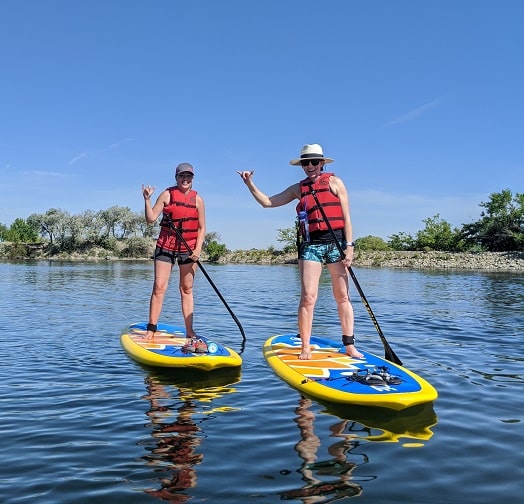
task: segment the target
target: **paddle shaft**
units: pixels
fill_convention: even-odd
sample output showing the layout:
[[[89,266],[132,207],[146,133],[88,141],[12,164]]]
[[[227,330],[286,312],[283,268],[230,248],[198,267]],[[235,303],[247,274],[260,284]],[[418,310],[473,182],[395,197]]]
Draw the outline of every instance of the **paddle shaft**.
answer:
[[[203,266],[198,259],[196,262],[198,266],[208,281],[211,286],[222,302],[230,314],[237,325],[241,333],[244,342],[246,341],[246,337],[242,326],[239,321],[216,286]],[[178,239],[186,248],[190,255],[193,255],[193,251],[189,246],[178,227],[175,226],[171,219],[169,219],[169,227],[174,230],[176,234]]]
[[[368,313],[383,344],[385,352],[385,358],[390,361],[400,365],[402,365],[402,363],[391,348],[384,335],[359,283],[350,265],[348,270],[357,290]],[[326,215],[325,211],[319,201],[316,194],[316,190],[310,185],[310,191],[313,196],[325,222],[342,257],[345,257],[345,252],[336,236],[334,231]]]

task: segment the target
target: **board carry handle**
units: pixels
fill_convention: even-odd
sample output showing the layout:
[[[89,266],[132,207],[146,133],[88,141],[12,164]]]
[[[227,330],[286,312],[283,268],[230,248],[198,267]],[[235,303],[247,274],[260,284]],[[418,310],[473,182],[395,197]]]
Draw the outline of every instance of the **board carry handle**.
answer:
[[[402,365],[402,362],[397,356],[390,346],[385,337],[371,308],[356,277],[351,266],[349,266],[348,270],[357,290],[381,340],[384,348],[386,359],[399,365]],[[345,253],[340,243],[337,238],[324,210],[319,201],[316,194],[316,190],[311,185],[314,182],[309,182],[311,195],[312,194],[326,224],[342,257],[345,257]]]
[[[246,338],[244,330],[241,324],[216,286],[203,266],[197,258],[196,262],[198,266],[219,298],[222,302],[230,314],[237,325],[239,329],[243,339],[243,343],[245,344]],[[167,218],[168,225],[175,233],[180,242],[185,246],[190,255],[193,255],[193,251],[187,243],[178,227],[176,227],[170,215],[164,214]]]

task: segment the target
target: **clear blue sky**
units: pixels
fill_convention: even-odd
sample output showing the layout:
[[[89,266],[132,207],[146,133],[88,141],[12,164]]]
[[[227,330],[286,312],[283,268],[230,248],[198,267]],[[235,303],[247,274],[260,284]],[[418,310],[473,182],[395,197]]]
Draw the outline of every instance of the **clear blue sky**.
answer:
[[[208,232],[215,231],[230,249],[264,248],[276,244],[277,229],[294,225],[294,205],[264,210],[253,200],[235,170],[255,169],[255,181],[263,191],[273,195],[303,177],[302,168],[288,165],[305,143],[321,143],[326,155],[336,160],[329,167],[344,180],[349,192],[355,238],[371,235],[387,238],[397,232],[414,233],[424,227],[423,220],[438,213],[454,227],[480,219],[480,203],[502,189],[524,192],[524,3],[520,0],[152,0],[0,0],[0,222],[9,226],[14,219],[58,207],[73,214],[123,205],[142,213],[141,183],[156,185],[157,193],[173,183],[174,167],[181,161],[195,165],[194,187],[206,199]]]

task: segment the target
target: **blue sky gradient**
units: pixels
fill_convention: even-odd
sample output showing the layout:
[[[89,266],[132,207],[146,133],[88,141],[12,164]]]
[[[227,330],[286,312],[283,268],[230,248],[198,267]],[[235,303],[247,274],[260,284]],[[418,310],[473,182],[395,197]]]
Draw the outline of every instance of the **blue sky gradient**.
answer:
[[[58,207],[73,214],[123,205],[142,213],[141,183],[152,184],[160,191],[173,183],[174,168],[182,161],[195,165],[194,187],[206,201],[208,232],[217,232],[229,249],[278,247],[277,229],[294,225],[294,205],[263,210],[251,197],[235,170],[255,170],[255,183],[271,195],[302,178],[302,168],[288,165],[305,143],[321,143],[326,155],[336,160],[328,167],[343,179],[349,191],[355,238],[374,234],[385,239],[397,232],[413,233],[424,227],[423,220],[438,213],[455,228],[480,218],[480,203],[502,189],[524,192],[524,3],[519,0],[261,0],[154,0],[0,0],[0,191],[0,223],[8,225],[16,218]]]

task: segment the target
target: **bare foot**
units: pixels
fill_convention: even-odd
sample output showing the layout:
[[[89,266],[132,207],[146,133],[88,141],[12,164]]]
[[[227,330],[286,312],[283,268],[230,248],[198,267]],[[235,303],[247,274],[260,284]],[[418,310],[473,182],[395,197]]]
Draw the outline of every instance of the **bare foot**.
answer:
[[[150,330],[146,331],[146,333],[145,338],[148,339],[153,339],[155,334],[155,332]]]
[[[303,347],[300,354],[298,358],[302,360],[307,360],[311,359],[311,352],[309,347],[303,348],[305,347]]]
[[[362,358],[364,355],[357,350],[355,346],[356,345],[347,345],[346,348],[346,354],[354,358]]]

